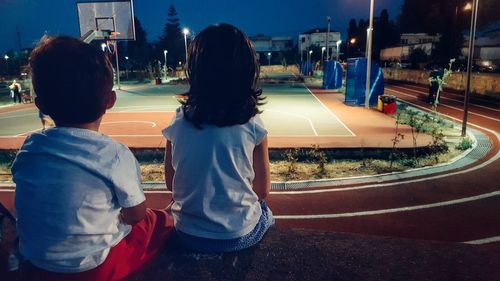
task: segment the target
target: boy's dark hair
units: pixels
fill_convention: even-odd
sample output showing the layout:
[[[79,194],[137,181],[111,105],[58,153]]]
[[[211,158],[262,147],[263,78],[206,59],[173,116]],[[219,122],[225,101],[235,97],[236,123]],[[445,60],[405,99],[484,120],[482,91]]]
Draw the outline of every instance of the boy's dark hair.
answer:
[[[186,72],[190,85],[189,91],[185,94],[187,98],[182,107],[187,120],[191,122],[198,128],[203,124],[212,124],[220,127],[246,123],[251,118],[261,111],[257,107],[263,104],[262,90],[256,86],[259,75],[259,67],[254,50],[251,43],[245,34],[237,28],[228,24],[211,25],[199,33],[190,45],[187,71]]]
[[[37,103],[43,105],[44,111],[54,120],[57,125],[66,125],[90,123],[101,117],[105,112],[108,102],[108,96],[113,86],[113,70],[109,61],[103,52],[97,48],[74,38],[62,36],[56,37],[44,36],[30,55],[29,62],[34,90],[37,97]]]

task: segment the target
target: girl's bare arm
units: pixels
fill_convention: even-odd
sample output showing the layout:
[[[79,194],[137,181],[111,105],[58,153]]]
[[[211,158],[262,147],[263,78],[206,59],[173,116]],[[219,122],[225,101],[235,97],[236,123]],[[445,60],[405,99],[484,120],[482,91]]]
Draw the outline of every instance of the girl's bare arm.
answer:
[[[172,165],[172,149],[171,142],[167,140],[167,142],[165,150],[165,157],[164,161],[165,171],[165,179],[166,185],[168,190],[172,191],[172,187],[173,179],[175,172],[175,171]]]
[[[255,148],[253,152],[253,168],[255,173],[255,177],[253,181],[253,189],[260,201],[267,197],[269,193],[271,188],[270,177],[269,154],[268,153],[268,141],[266,136],[261,143],[257,146]]]

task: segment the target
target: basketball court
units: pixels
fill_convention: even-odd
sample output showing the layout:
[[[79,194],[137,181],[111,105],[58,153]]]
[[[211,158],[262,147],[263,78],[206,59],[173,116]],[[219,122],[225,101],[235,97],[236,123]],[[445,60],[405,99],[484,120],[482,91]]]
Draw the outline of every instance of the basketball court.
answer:
[[[150,147],[149,142],[158,143],[162,139],[161,130],[167,126],[180,104],[176,97],[188,90],[187,86],[171,85],[136,85],[134,86],[122,86],[122,90],[117,90],[118,99],[114,107],[104,116],[100,131],[114,138],[122,138],[133,139],[133,145],[143,139],[146,147]],[[266,97],[262,118],[271,137],[354,137],[355,135],[342,121],[339,117],[319,100],[307,87],[302,84],[289,85],[284,83],[277,85],[266,85],[262,88]],[[41,123],[35,107],[0,113],[0,127],[4,129],[0,133],[0,139],[23,139],[32,132],[41,130]]]

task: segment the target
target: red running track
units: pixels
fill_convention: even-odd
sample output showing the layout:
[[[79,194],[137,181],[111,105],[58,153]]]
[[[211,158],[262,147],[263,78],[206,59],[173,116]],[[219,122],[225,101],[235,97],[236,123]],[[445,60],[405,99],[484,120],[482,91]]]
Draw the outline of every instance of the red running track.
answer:
[[[480,130],[489,137],[493,145],[493,150],[484,158],[470,167],[465,167],[448,175],[442,175],[399,182],[341,187],[329,187],[313,190],[307,190],[272,192],[267,200],[277,219],[277,226],[281,228],[305,228],[417,239],[457,242],[462,242],[489,239],[477,242],[498,248],[500,237],[500,170],[498,133],[500,129],[500,109],[498,103],[474,98],[471,105],[469,118],[470,126]],[[401,84],[386,86],[387,92],[424,110],[429,110],[430,106],[425,103],[427,90],[425,86]],[[454,92],[444,92],[438,111],[452,119],[462,119],[461,98],[459,94]],[[170,194],[165,191],[152,191],[147,193],[149,207],[164,208],[170,200]],[[11,195],[1,191],[2,201],[11,205]],[[329,95],[317,94],[318,99],[327,99]]]

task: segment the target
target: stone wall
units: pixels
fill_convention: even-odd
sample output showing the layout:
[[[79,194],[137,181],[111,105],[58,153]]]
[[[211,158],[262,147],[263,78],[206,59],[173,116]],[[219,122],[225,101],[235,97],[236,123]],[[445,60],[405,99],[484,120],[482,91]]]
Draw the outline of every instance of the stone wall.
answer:
[[[273,65],[269,66],[265,65],[263,66],[261,66],[260,69],[261,73],[290,73],[297,74],[297,76],[300,72],[297,65],[290,65],[285,68],[284,66],[280,65]]]
[[[261,66],[260,68],[260,72],[263,73],[292,73],[298,75],[299,75],[300,72],[297,65],[288,65],[286,69],[281,65],[273,65],[269,66],[265,65],[267,66]],[[176,77],[182,78],[186,78],[184,70],[177,70],[176,73]]]
[[[475,73],[472,75],[471,88],[471,92],[482,95],[493,95],[500,98],[500,74],[479,73]],[[430,71],[415,70],[384,68],[383,70],[385,79],[390,80],[410,82],[419,84],[428,85],[429,83],[428,79]],[[467,77],[466,72],[455,72],[448,78],[445,88],[463,91],[465,90]]]

